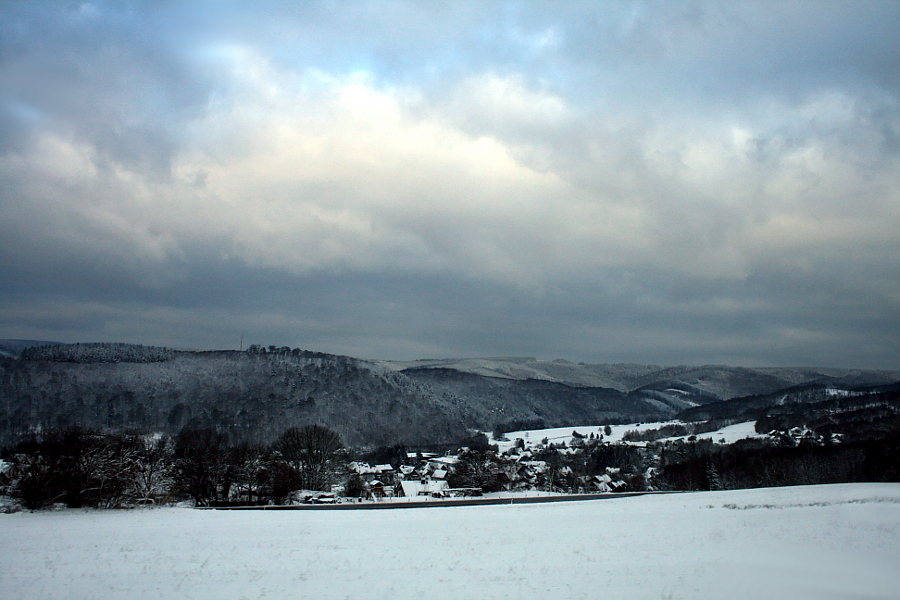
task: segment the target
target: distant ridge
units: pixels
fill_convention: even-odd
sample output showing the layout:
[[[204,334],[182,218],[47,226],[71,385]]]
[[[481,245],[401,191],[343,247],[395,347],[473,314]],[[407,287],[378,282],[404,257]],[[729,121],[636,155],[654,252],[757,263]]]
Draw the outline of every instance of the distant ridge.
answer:
[[[463,359],[427,359],[412,361],[372,361],[382,366],[402,372],[408,370],[447,369],[489,377],[523,380],[543,380],[579,386],[611,388],[624,392],[630,392],[646,387],[659,387],[666,382],[691,386],[704,394],[720,400],[767,393],[791,386],[822,381],[845,381],[861,385],[874,385],[885,384],[900,380],[900,371],[855,369],[851,368],[779,367],[750,368],[718,365],[684,366],[663,366],[648,364],[626,363],[601,364],[575,363],[561,359],[551,360],[539,360],[531,358],[467,358]]]
[[[532,357],[447,359],[408,361],[365,360],[296,348],[252,346],[253,350],[167,351],[163,361],[150,361],[145,354],[157,350],[131,345],[98,345],[101,355],[61,361],[79,346],[65,344],[66,352],[22,353],[24,349],[53,343],[34,340],[0,340],[0,447],[35,432],[62,427],[79,426],[111,431],[128,429],[175,434],[183,428],[213,427],[236,440],[268,443],[288,427],[319,423],[339,432],[346,444],[362,447],[397,444],[428,445],[453,444],[475,433],[519,423],[540,423],[545,427],[665,420],[677,414],[737,398],[761,397],[805,385],[841,389],[892,384],[900,380],[900,372],[851,369],[784,368],[750,368],[715,365],[663,367],[644,364],[585,364],[562,360],[538,360]],[[95,350],[89,344],[79,350]]]

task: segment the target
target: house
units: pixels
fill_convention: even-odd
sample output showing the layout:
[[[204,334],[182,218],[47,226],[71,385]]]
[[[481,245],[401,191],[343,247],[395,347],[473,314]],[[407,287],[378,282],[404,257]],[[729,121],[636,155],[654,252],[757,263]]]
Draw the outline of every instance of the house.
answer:
[[[377,499],[391,497],[394,493],[394,488],[391,486],[387,486],[382,482],[378,480],[375,480],[368,484],[367,493],[367,497],[370,499]]]
[[[373,467],[374,473],[377,478],[389,486],[394,483],[396,472],[392,465],[388,464],[380,464]]]
[[[353,461],[348,466],[350,471],[359,475],[365,482],[370,483],[377,479],[388,485],[393,484],[396,477],[396,473],[392,465],[388,464],[383,464],[372,466],[365,462]]]
[[[395,489],[395,496],[412,497],[426,496],[443,497],[446,491],[449,487],[446,481],[440,480],[426,480],[408,480],[400,481],[398,486]]]
[[[349,463],[348,467],[350,471],[357,474],[365,481],[370,481],[376,478],[376,471],[372,466],[365,462],[354,461],[354,462]]]
[[[605,474],[584,478],[582,484],[588,491],[599,493],[608,493],[618,490],[627,484],[621,480],[614,480],[608,473]]]
[[[407,452],[407,460],[427,460],[436,456],[436,453],[426,452]]]
[[[459,461],[459,456],[437,456],[432,458],[428,459],[427,464],[428,470],[432,471],[441,469],[445,469],[452,472],[455,466]]]

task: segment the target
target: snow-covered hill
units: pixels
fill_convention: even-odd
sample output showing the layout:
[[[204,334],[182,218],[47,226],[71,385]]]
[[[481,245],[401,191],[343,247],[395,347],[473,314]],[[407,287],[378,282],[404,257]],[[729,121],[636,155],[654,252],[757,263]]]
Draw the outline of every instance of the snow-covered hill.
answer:
[[[137,347],[124,348],[114,344],[96,345],[109,352],[71,354],[69,345],[51,347],[52,352],[22,351],[27,341],[7,340],[7,349],[18,349],[17,358],[0,355],[0,446],[12,445],[34,432],[68,425],[113,432],[129,429],[175,435],[185,427],[226,430],[233,440],[268,444],[288,427],[318,423],[338,432],[346,444],[361,447],[404,445],[457,445],[474,429],[510,429],[673,418],[686,409],[707,412],[693,420],[706,420],[735,405],[740,411],[723,415],[732,420],[756,420],[761,410],[792,390],[784,389],[800,381],[832,400],[843,400],[837,393],[858,393],[840,382],[871,385],[900,380],[900,372],[802,369],[750,369],[718,366],[674,367],[626,364],[598,365],[520,358],[427,360],[398,363],[365,360],[284,347],[250,351],[183,352]],[[762,395],[723,403],[719,400],[748,394]],[[743,408],[756,407],[752,415]]]
[[[3,550],[3,583],[0,598],[60,599],[64,598],[131,599],[213,598],[221,600],[248,598],[373,598],[488,599],[531,598],[573,600],[603,597],[627,599],[746,599],[897,598],[900,579],[900,484],[846,484],[648,496],[572,503],[366,511],[297,511],[215,512],[173,508],[127,511],[70,511],[0,515],[0,546]]]
[[[882,371],[846,369],[800,368],[751,368],[714,365],[664,367],[656,365],[624,363],[620,364],[597,364],[577,363],[561,359],[541,360],[531,357],[499,357],[495,358],[427,359],[412,361],[372,361],[384,367],[400,371],[411,370],[446,369],[487,377],[521,380],[541,380],[576,386],[597,387],[629,392],[645,389],[656,391],[666,391],[668,386],[681,387],[719,400],[743,396],[763,394],[804,383],[829,381],[840,382],[846,381],[858,385],[873,385],[889,383],[900,380],[900,371]]]

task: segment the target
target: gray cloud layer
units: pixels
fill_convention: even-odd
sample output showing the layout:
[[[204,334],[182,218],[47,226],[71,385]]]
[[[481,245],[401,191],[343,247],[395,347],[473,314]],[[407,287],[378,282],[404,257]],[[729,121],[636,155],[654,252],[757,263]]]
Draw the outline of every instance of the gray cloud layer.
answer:
[[[504,3],[350,2],[346,3],[146,3],[137,2],[5,3],[0,13],[0,337],[130,341],[189,347],[235,347],[239,339],[381,358],[523,354],[591,361],[897,367],[900,352],[900,58],[900,6],[893,3],[734,2]]]

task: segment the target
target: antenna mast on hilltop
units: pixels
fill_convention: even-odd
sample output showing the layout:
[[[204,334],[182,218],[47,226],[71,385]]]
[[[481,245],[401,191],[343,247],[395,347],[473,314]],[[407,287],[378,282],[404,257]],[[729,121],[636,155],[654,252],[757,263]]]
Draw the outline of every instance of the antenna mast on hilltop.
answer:
[[[242,351],[243,341],[243,337],[241,334],[240,341],[240,351]]]

